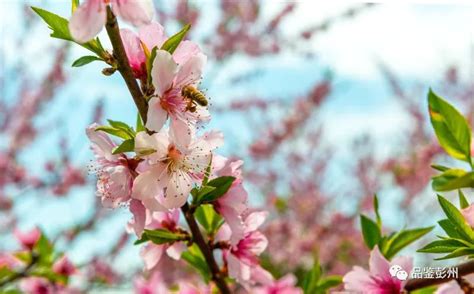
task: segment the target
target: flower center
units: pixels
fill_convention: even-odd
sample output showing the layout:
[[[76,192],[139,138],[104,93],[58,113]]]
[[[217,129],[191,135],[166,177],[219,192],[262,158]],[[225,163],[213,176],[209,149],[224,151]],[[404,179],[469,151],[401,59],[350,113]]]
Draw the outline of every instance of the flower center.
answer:
[[[170,145],[168,148],[168,169],[171,171],[173,171],[180,168],[182,163],[182,154],[174,145]]]

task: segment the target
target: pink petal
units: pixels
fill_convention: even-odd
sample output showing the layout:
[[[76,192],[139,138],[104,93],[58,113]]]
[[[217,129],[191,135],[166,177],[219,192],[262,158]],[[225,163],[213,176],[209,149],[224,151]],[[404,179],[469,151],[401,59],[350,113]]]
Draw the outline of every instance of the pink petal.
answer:
[[[438,288],[434,294],[464,294],[465,292],[460,288],[458,283],[456,281],[452,281],[442,285]]]
[[[260,211],[258,212],[254,212],[247,216],[245,220],[246,232],[251,232],[256,230],[263,224],[265,220],[268,215],[268,211]]]
[[[348,273],[343,277],[344,289],[351,291],[365,291],[372,289],[376,286],[369,272],[362,268],[357,266],[355,266],[352,271]]]
[[[195,84],[201,79],[202,73],[207,59],[205,55],[200,53],[194,56],[193,56],[185,63],[180,67],[176,77],[175,85],[178,87],[182,87],[186,85]]]
[[[191,57],[196,55],[200,53],[201,51],[198,45],[195,43],[191,41],[186,40],[181,42],[174,52],[173,55],[174,60],[179,64],[183,64],[187,62]]]
[[[114,13],[130,23],[135,26],[145,25],[151,22],[153,18],[154,12],[154,8],[152,0],[112,0],[112,8]]]
[[[86,133],[89,139],[93,143],[92,148],[97,157],[102,157],[110,161],[115,161],[118,157],[118,155],[113,155],[112,152],[116,145],[112,141],[107,134],[101,131],[94,131],[99,125],[95,123],[86,128]]]
[[[140,238],[143,232],[145,226],[146,218],[146,212],[145,208],[139,200],[132,199],[130,203],[130,211],[132,212],[133,216],[133,221],[132,225],[135,232],[138,238],[139,237]]]
[[[171,118],[170,130],[170,134],[174,143],[178,146],[179,149],[188,148],[191,142],[193,130],[189,123],[183,119],[173,115]]]
[[[468,223],[471,227],[474,227],[474,204],[471,205],[461,210],[461,212],[463,216]]]
[[[162,187],[158,181],[159,177],[162,173],[166,173],[166,165],[158,164],[153,166],[145,172],[138,175],[135,179],[133,184],[132,193],[132,198],[142,200],[146,199],[153,198],[159,195]]]
[[[178,260],[180,259],[183,252],[187,250],[187,246],[182,242],[175,242],[175,243],[168,247],[166,251],[167,255],[173,259]]]
[[[169,181],[167,185],[165,194],[161,201],[162,205],[169,209],[180,208],[186,202],[190,192],[193,186],[193,182],[189,175],[183,172],[177,171],[169,175]]]
[[[141,45],[141,41],[135,33],[128,29],[120,29],[120,33],[124,46],[130,65],[135,73],[140,73],[143,69],[143,65],[145,64],[146,60],[145,54]]]
[[[163,254],[164,248],[166,246],[153,244],[150,243],[143,247],[143,248],[140,253],[141,256],[145,264],[145,269],[149,270],[156,266],[160,260]]]
[[[160,101],[160,98],[152,98],[149,102],[149,106],[147,114],[148,120],[147,118],[146,128],[153,131],[158,132],[162,129],[168,117],[168,112],[162,108]]]
[[[145,154],[142,156],[150,160],[152,164],[163,161],[166,157],[168,152],[169,140],[167,134],[163,132],[155,133],[153,135],[149,135],[146,131],[137,133],[135,140],[135,150],[137,154]],[[148,154],[151,150],[155,150],[155,152]]]
[[[139,27],[139,37],[142,42],[146,45],[149,51],[151,51],[156,46],[159,50],[163,44],[166,40],[164,29],[162,25],[156,22],[143,26]]]
[[[252,280],[262,285],[269,285],[274,284],[275,280],[271,274],[260,266],[255,266],[257,267],[252,268],[251,272]]]
[[[105,6],[102,0],[87,0],[75,10],[70,20],[69,24],[69,28],[71,35],[73,39],[80,43],[84,43],[89,41],[93,39],[102,29],[105,24],[106,20],[106,11]]]
[[[215,239],[217,241],[229,241],[231,237],[232,233],[230,226],[226,223],[224,223],[220,228],[217,233]]]
[[[236,211],[236,210],[231,207],[225,206],[218,208],[218,212],[222,215],[231,231],[231,236],[230,238],[231,244],[236,245],[244,236],[244,224],[240,216]]]
[[[156,92],[161,98],[166,91],[170,89],[172,85],[178,70],[178,66],[173,59],[170,53],[166,51],[162,50],[157,50],[156,56],[154,60],[151,74],[154,87],[155,85]]]
[[[211,132],[207,132],[203,135],[203,139],[208,143],[209,147],[213,150],[222,146],[223,146],[224,142],[224,137],[222,132],[218,131],[209,131]]]
[[[390,263],[387,260],[380,252],[378,248],[378,246],[375,246],[371,252],[370,255],[369,261],[369,265],[370,271],[372,275],[376,275],[384,278],[391,279],[390,273],[389,271],[390,267]]]

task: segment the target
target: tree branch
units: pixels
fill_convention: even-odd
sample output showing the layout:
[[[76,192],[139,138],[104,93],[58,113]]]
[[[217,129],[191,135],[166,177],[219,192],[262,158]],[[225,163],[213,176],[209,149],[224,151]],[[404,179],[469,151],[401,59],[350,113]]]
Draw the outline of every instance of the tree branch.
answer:
[[[118,65],[118,70],[125,81],[137,108],[145,124],[146,123],[148,106],[146,102],[139,86],[134,76],[127,57],[121,37],[116,17],[111,10],[109,6],[107,6],[107,18],[106,29],[109,37],[112,44],[114,57],[116,58]],[[219,268],[215,260],[211,250],[205,241],[200,231],[192,211],[190,209],[188,204],[186,203],[181,209],[190,228],[193,240],[198,246],[203,253],[212,275],[212,279],[223,294],[229,294],[231,293]]]
[[[128,58],[120,35],[120,32],[116,17],[111,10],[110,6],[107,6],[107,18],[106,27],[107,33],[110,39],[113,49],[113,54],[117,61],[118,65],[117,69],[120,73],[126,83],[130,93],[141,116],[144,123],[146,123],[147,119],[147,115],[148,107],[147,102],[144,97],[142,92],[135,78],[132,70],[129,64]]]
[[[446,277],[448,278],[436,279],[425,278],[419,279],[409,279],[405,286],[405,290],[409,292],[431,286],[445,283],[456,279],[456,277]],[[459,265],[454,267],[458,269],[458,278],[469,274],[474,273],[474,260]],[[441,272],[446,274],[447,269]],[[436,272],[435,275],[436,277]]]
[[[181,207],[183,213],[192,233],[193,240],[198,246],[203,254],[205,258],[212,275],[212,279],[223,294],[229,294],[231,293],[219,268],[214,258],[212,251],[204,239],[192,212],[189,206],[186,202],[185,205]]]

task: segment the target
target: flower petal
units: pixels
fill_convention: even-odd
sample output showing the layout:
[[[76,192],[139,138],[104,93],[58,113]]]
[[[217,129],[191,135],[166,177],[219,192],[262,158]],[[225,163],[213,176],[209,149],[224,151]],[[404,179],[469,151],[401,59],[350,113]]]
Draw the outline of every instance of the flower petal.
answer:
[[[174,60],[179,64],[183,64],[187,62],[191,57],[201,53],[199,46],[195,43],[191,41],[187,40],[181,42],[174,52],[173,55]]]
[[[160,260],[163,254],[165,246],[161,245],[151,244],[146,244],[148,245],[144,246],[140,253],[141,256],[145,264],[145,269],[149,270],[156,266]]]
[[[161,191],[162,186],[158,180],[161,174],[166,174],[166,169],[165,171],[166,166],[161,164],[157,164],[152,166],[149,170],[140,174],[135,178],[132,189],[132,198],[142,200],[153,198],[159,195]]]
[[[168,117],[168,112],[162,108],[160,101],[160,98],[152,98],[149,102],[149,109],[148,107],[147,117],[146,128],[153,131],[158,132],[162,129]]]
[[[112,152],[116,145],[112,141],[109,136],[105,133],[101,131],[94,131],[99,125],[93,122],[86,130],[86,134],[92,143],[92,148],[96,156],[100,158],[101,157],[105,158],[106,160],[113,161],[117,159],[119,155],[113,155]]]
[[[166,91],[170,89],[172,85],[178,70],[178,66],[173,59],[170,53],[166,51],[162,50],[157,50],[156,56],[154,60],[151,74],[154,86],[157,94],[162,97]]]
[[[69,24],[69,28],[71,35],[73,39],[80,43],[85,43],[93,39],[102,29],[105,24],[106,20],[106,11],[105,6],[102,0],[87,0],[75,10],[70,20]]]
[[[112,7],[114,14],[118,15],[133,25],[136,26],[144,25],[149,23],[152,21],[154,13],[154,8],[152,0],[114,0]]]
[[[187,246],[182,242],[175,242],[174,244],[168,247],[166,251],[167,255],[173,259],[178,260],[180,259],[183,252],[187,250]]]
[[[132,199],[130,203],[130,211],[131,211],[133,215],[132,226],[138,238],[139,237],[140,238],[143,232],[145,226],[146,218],[146,210],[141,201],[134,199]]]
[[[381,277],[391,279],[390,273],[389,271],[390,265],[386,258],[381,254],[378,248],[378,246],[375,246],[373,250],[371,251],[369,261],[369,268],[372,275],[377,275]]]
[[[190,57],[188,61],[181,66],[180,67],[176,77],[175,85],[178,87],[182,87],[186,85],[195,84],[200,80],[204,66],[205,66],[207,58],[204,54],[200,53],[196,55],[191,57]]]
[[[191,126],[187,121],[182,118],[178,118],[176,115],[171,116],[170,133],[173,142],[177,145],[179,149],[188,148],[191,142],[193,130]]]
[[[143,26],[139,27],[139,36],[140,40],[144,43],[149,51],[151,51],[154,47],[161,48],[161,47],[166,40],[166,36],[162,25],[156,22]]]
[[[135,33],[128,29],[120,29],[120,33],[127,56],[130,64],[135,74],[140,74],[143,70],[143,66],[146,61],[145,54],[141,45],[141,41]]]
[[[143,154],[143,157],[150,159],[154,164],[165,159],[167,155],[169,143],[168,135],[164,132],[154,133],[153,135],[149,135],[146,131],[137,133],[135,140],[135,150],[138,155]],[[154,150],[155,152],[149,154],[147,153]]]
[[[191,178],[188,174],[181,171],[177,171],[169,174],[169,181],[166,188],[165,194],[161,201],[162,205],[169,209],[180,208],[186,202],[190,192],[193,186],[193,182]]]

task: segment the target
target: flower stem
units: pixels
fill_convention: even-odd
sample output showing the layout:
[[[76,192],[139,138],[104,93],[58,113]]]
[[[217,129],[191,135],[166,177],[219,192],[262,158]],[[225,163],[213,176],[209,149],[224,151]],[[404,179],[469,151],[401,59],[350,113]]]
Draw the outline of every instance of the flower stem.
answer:
[[[187,202],[185,205],[181,207],[181,209],[186,220],[192,233],[193,241],[197,244],[204,256],[212,275],[212,279],[223,294],[229,294],[231,293],[219,268],[214,258],[212,251],[204,239],[192,212]]]
[[[107,6],[107,15],[106,30],[111,42],[113,49],[113,54],[117,61],[118,66],[118,70],[123,78],[131,94],[137,108],[144,123],[146,123],[147,119],[147,115],[148,107],[147,103],[139,86],[135,78],[132,70],[129,64],[128,58],[121,38],[116,16],[113,13],[110,7],[111,6]]]
[[[444,278],[438,279],[433,278],[411,279],[407,282],[405,286],[405,290],[409,292],[427,287],[445,283],[456,279],[456,277],[448,277]],[[474,273],[474,261],[470,261],[453,267],[458,269],[458,276],[461,277],[469,274]],[[446,274],[447,270],[443,270],[442,273]],[[436,277],[436,272],[435,275]]]

